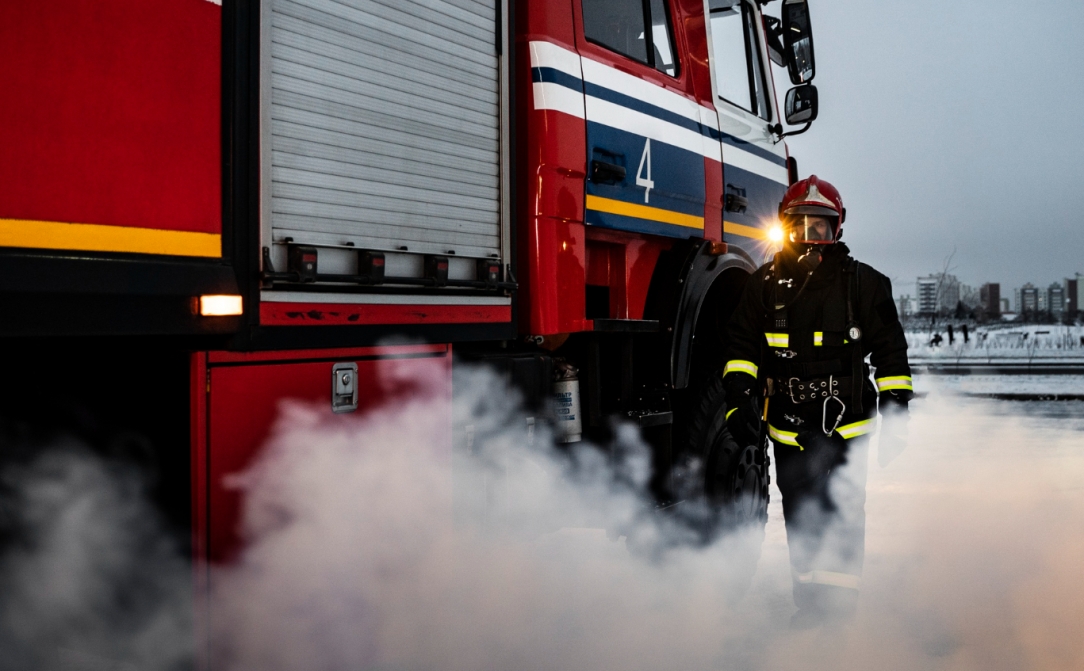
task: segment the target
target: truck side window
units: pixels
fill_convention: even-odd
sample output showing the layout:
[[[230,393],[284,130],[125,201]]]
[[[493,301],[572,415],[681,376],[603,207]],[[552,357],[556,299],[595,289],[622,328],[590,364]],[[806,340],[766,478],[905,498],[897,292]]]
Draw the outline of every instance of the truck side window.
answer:
[[[712,0],[710,17],[712,44],[711,57],[714,63],[720,97],[730,103],[767,120],[771,120],[771,110],[767,95],[767,88],[753,12],[745,3],[725,0]]]
[[[655,69],[673,77],[677,76],[677,68],[672,45],[670,23],[665,0],[650,0],[650,6],[654,63]]]
[[[672,44],[672,33],[665,0],[649,0],[648,4],[639,0],[582,0],[583,22],[585,37],[589,40],[648,65],[671,76],[677,76],[677,66]]]

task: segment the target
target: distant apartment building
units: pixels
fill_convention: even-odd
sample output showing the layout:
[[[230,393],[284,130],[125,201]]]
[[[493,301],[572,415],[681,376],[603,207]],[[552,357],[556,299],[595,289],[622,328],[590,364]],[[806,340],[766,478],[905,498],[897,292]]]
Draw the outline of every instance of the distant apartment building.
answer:
[[[1010,300],[1007,298],[1001,298],[1000,301],[1001,309],[1000,311],[1002,314],[1011,312]]]
[[[949,310],[955,310],[961,298],[961,285],[955,276],[943,273],[917,278],[916,285],[916,290],[918,306],[918,313],[928,315]]]
[[[958,300],[963,303],[966,308],[973,309],[981,305],[981,300],[980,291],[969,285],[960,283],[959,286]]]
[[[1062,316],[1066,311],[1066,294],[1065,287],[1060,283],[1054,282],[1046,289],[1046,306],[1045,310],[1056,316]]]
[[[901,319],[914,315],[918,312],[917,305],[917,301],[909,295],[901,295],[897,300],[897,309]]]
[[[1040,293],[1039,289],[1030,283],[1026,283],[1024,286],[1015,290],[1015,299],[1016,311],[1021,314],[1036,314],[1040,309],[1039,301]]]
[[[1081,310],[1079,295],[1079,291],[1081,279],[1084,279],[1084,275],[1077,273],[1074,277],[1066,279],[1064,283],[1065,289],[1066,311],[1071,314],[1075,314]]]
[[[937,293],[938,295],[938,280],[936,276],[924,277],[918,278],[916,284],[916,290],[919,314],[928,315],[935,314],[938,310]]]
[[[988,315],[996,315],[1002,312],[1008,311],[1007,305],[1003,311],[1002,307],[1002,300],[1000,294],[1000,287],[999,283],[985,283],[980,289],[980,304]]]

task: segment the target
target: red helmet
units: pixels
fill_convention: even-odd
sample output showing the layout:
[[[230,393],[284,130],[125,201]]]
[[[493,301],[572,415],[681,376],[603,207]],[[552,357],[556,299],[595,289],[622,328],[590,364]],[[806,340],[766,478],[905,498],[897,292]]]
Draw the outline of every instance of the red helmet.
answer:
[[[779,217],[788,233],[791,241],[806,244],[832,244],[840,238],[846,214],[841,197],[837,189],[829,183],[812,176],[792,184],[785,193],[779,207]],[[824,230],[825,221],[830,231]]]

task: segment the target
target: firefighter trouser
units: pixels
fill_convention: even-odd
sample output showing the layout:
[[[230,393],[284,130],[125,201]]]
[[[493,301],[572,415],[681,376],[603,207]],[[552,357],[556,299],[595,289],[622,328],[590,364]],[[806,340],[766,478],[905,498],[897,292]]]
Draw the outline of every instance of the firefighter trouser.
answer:
[[[836,433],[829,438],[819,431],[804,433],[800,439],[804,444],[799,446],[796,440],[780,440],[779,432],[773,430],[777,483],[781,493],[792,570],[794,599],[798,608],[816,608],[846,613],[853,611],[857,601],[864,557],[865,493],[869,436],[865,432],[848,440]]]

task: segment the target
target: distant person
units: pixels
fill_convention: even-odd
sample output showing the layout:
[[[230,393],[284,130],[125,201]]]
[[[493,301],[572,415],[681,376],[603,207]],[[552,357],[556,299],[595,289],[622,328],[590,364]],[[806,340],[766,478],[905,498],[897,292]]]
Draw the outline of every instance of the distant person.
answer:
[[[961,332],[966,345],[969,341],[969,328],[966,323],[961,326]]]
[[[930,342],[930,345],[936,347],[941,346],[943,339],[939,332],[933,335]]]
[[[948,340],[950,345],[954,344],[954,331],[953,327],[950,323],[947,327]]]
[[[845,213],[839,192],[830,184],[812,176],[789,187],[778,210],[785,231],[783,249],[749,279],[728,328],[730,344],[724,374],[727,427],[740,445],[752,445],[763,439],[763,416],[773,444],[792,567],[794,600],[799,609],[791,623],[799,628],[851,617],[856,606],[864,558],[865,496],[868,438],[875,427],[879,392],[883,420],[879,459],[884,466],[903,449],[912,383],[905,336],[887,277],[849,256],[849,248],[840,241]],[[876,388],[864,359],[868,354],[877,373]]]

